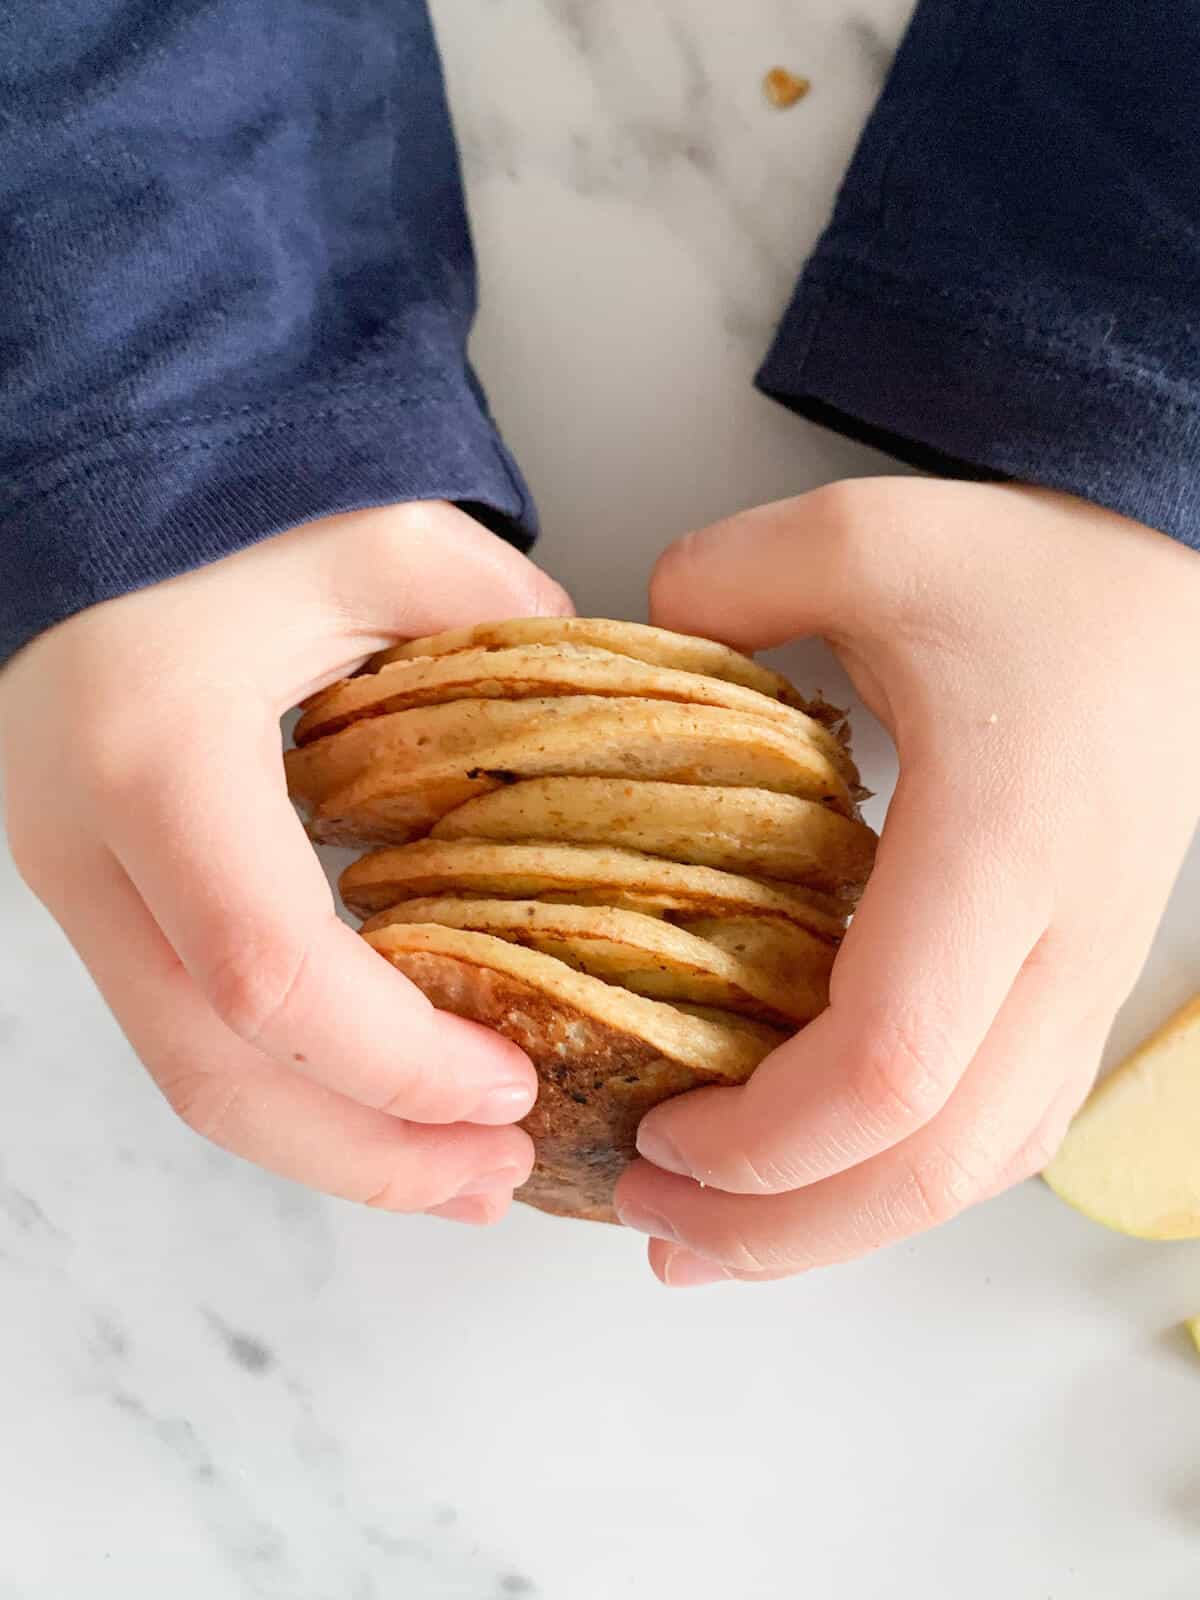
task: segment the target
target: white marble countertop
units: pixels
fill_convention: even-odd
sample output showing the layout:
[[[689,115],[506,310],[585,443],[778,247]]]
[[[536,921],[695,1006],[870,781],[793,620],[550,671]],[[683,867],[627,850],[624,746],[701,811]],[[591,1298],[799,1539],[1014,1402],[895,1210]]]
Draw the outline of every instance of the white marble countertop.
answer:
[[[524,1211],[490,1234],[356,1210],[285,1186],[201,1144],[170,1119],[58,932],[0,857],[0,1596],[5,1600],[241,1600],[500,1600],[520,1595],[548,1600],[866,1600],[903,1595],[1000,1600],[1194,1600],[1200,1588],[1200,1367],[1175,1325],[1200,1307],[1200,1251],[1124,1241],[1080,1220],[1034,1182],[932,1236],[859,1264],[768,1288],[665,1293],[643,1268],[641,1240]],[[812,429],[751,392],[750,376],[832,194],[904,20],[905,0],[480,0],[437,5],[472,193],[485,296],[476,354],[498,411],[539,495],[548,531],[542,557],[590,613],[639,616],[654,554],[686,526],[844,474],[879,471],[881,459]],[[1200,852],[1193,852],[1143,983],[1119,1023],[1115,1051],[1200,984]],[[812,77],[810,98],[785,113],[764,104],[759,81],[777,63]],[[887,793],[886,747],[858,716],[867,780]],[[792,657],[803,679],[839,692],[843,680],[815,648]]]

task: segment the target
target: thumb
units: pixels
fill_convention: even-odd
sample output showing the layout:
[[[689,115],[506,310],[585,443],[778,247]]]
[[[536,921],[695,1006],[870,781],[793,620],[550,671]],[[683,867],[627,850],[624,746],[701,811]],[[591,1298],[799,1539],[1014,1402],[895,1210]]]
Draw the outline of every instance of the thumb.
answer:
[[[651,618],[658,626],[718,639],[750,653],[803,636],[817,634],[833,639],[859,630],[862,592],[878,575],[862,550],[861,531],[871,502],[879,501],[875,479],[869,484],[834,484],[801,496],[750,510],[690,534],[668,548],[658,562],[651,583]]]
[[[279,713],[358,666],[367,656],[400,640],[512,617],[573,614],[573,605],[563,588],[518,551],[455,506],[433,501],[404,503],[318,519],[256,544],[229,558],[154,591],[160,631],[171,634],[172,599],[182,628],[201,623],[219,635],[238,636],[241,646],[231,670],[259,686]]]
[[[319,591],[330,598],[345,618],[393,641],[517,616],[572,615],[573,605],[562,587],[516,549],[460,509],[442,502],[415,502],[326,519],[304,531],[312,537],[312,556],[325,581]]]

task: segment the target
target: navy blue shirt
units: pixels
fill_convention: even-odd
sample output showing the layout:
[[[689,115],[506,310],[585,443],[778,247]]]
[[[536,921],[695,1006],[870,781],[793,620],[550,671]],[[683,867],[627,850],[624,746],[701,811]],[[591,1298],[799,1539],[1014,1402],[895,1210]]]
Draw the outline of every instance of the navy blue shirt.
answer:
[[[46,627],[90,604],[196,566],[314,516],[412,498],[450,498],[522,544],[535,533],[534,510],[464,354],[476,289],[460,180],[435,45],[422,0],[41,0],[0,13],[0,661]],[[1200,9],[1171,0],[922,0],[844,184],[831,224],[806,268],[759,378],[762,388],[802,413],[943,473],[1021,479],[1071,490],[1200,546]]]

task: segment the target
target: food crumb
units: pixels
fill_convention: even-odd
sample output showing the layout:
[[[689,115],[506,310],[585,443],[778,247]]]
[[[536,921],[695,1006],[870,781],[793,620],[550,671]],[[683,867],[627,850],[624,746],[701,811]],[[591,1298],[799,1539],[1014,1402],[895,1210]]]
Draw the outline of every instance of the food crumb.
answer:
[[[764,93],[770,104],[779,109],[785,109],[794,105],[811,91],[811,83],[809,79],[801,77],[782,67],[774,67],[766,73],[763,82]]]
[[[998,714],[994,712],[988,718],[989,725],[994,725],[998,723]]]

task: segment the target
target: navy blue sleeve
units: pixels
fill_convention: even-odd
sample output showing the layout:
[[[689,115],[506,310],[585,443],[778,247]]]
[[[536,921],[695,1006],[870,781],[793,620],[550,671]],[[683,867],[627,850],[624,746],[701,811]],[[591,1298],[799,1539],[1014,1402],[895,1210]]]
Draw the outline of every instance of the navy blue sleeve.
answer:
[[[1200,5],[1170,0],[922,0],[841,191],[833,218],[806,270],[759,377],[760,387],[803,414],[933,471],[955,476],[1017,479],[1073,492],[1200,547]]]
[[[464,351],[476,296],[471,249],[437,52],[422,0],[38,0],[0,9],[0,662],[43,628],[90,604],[217,558],[313,516],[420,497],[455,500],[520,542],[533,530],[530,501],[492,423]]]

